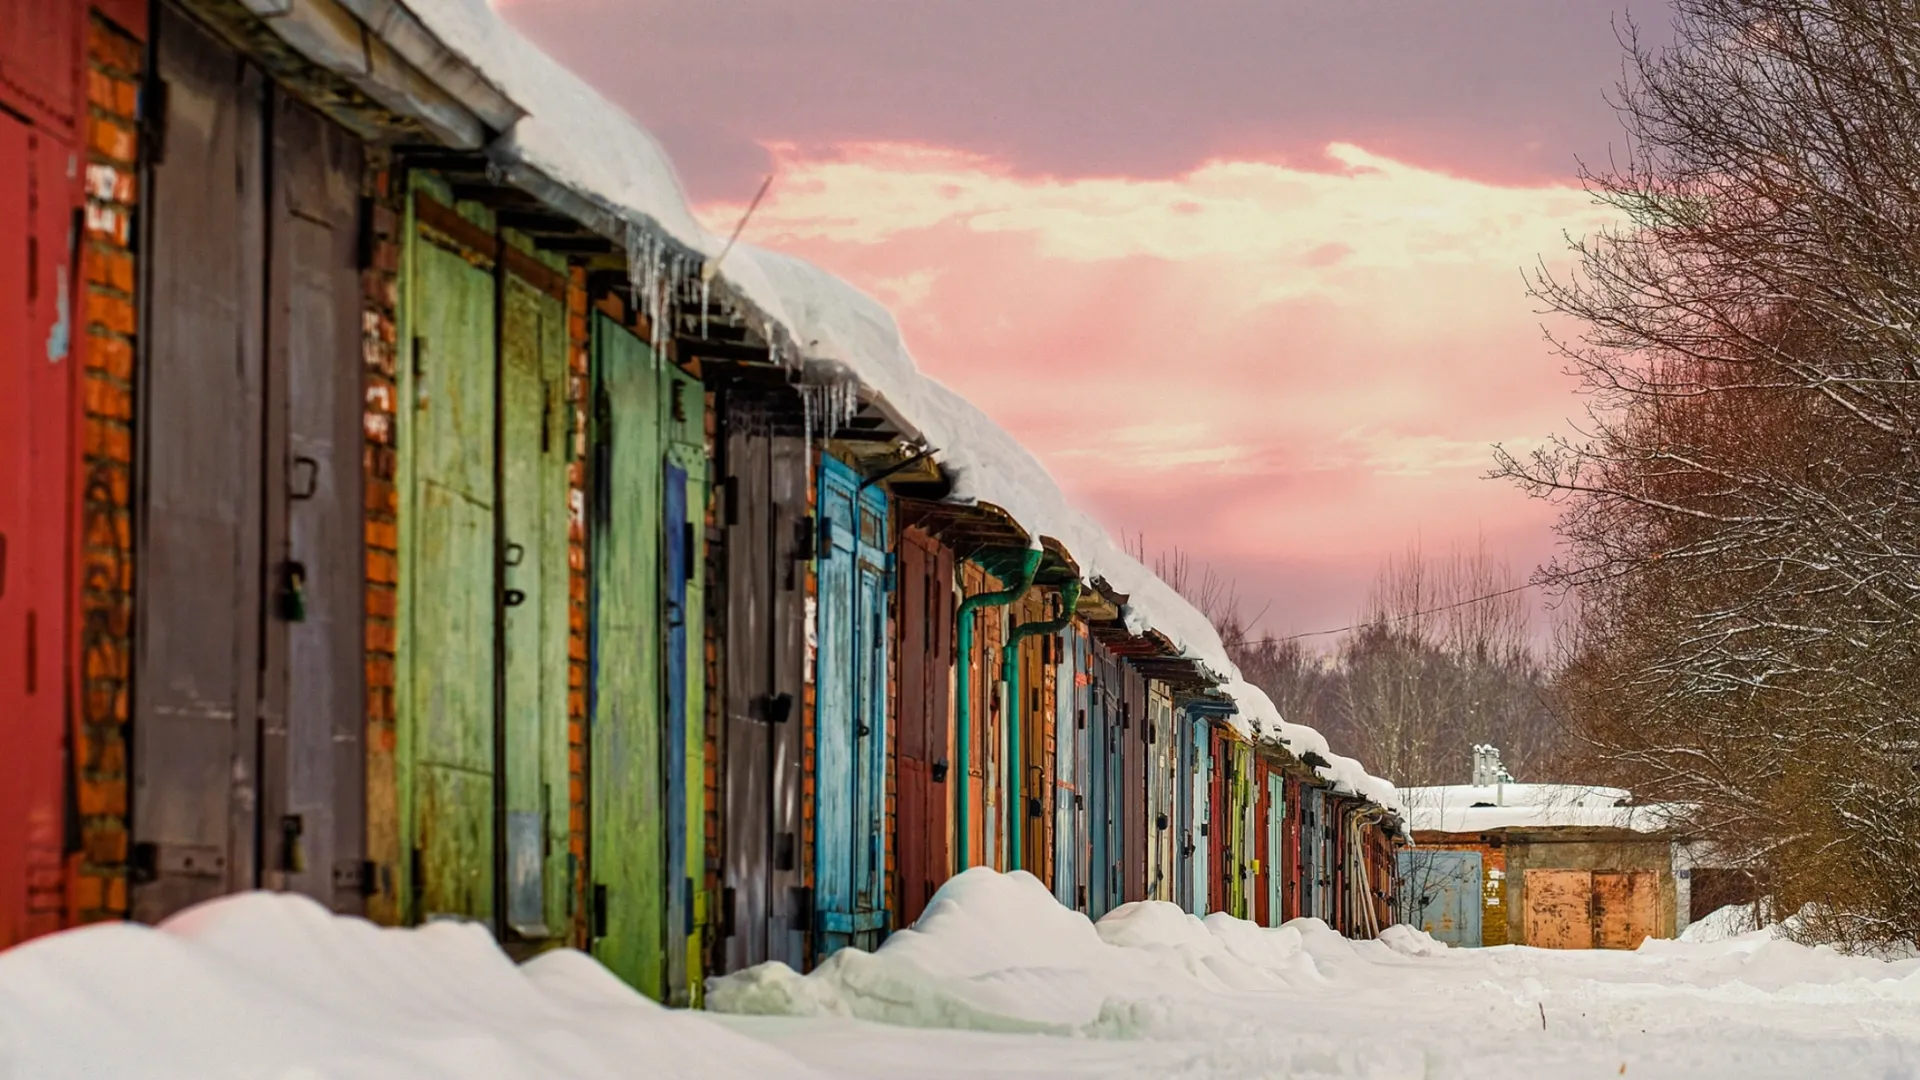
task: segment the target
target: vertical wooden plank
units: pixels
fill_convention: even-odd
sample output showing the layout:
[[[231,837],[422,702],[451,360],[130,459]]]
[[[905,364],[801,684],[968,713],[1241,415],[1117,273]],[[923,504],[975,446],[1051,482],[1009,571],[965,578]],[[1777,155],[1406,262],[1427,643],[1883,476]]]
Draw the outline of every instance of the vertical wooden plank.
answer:
[[[922,529],[906,528],[899,543],[899,575],[897,635],[899,658],[896,843],[900,926],[910,925],[919,917],[933,891],[935,877],[932,799],[933,728],[931,687],[936,673],[935,635],[932,565],[935,543]],[[945,671],[936,672],[944,682]]]
[[[853,842],[855,945],[870,950],[877,948],[886,924],[887,893],[885,849],[887,744],[890,728],[888,682],[890,638],[888,631],[890,540],[889,507],[884,489],[872,487],[857,492],[855,651],[857,666],[853,762]]]
[[[567,641],[567,497],[565,432],[566,314],[563,302],[511,273],[506,276],[500,361],[502,486],[500,494],[501,532],[505,539],[503,618],[506,759],[499,764],[506,802],[507,925],[520,940],[539,941],[562,933],[566,925],[565,842]]]
[[[857,531],[859,527],[856,480],[850,468],[824,454],[819,463],[820,552],[818,562],[817,652],[816,841],[815,893],[820,935],[817,955],[822,957],[851,942],[856,896],[855,844],[865,842],[856,836],[856,727],[860,722],[858,692],[860,665],[857,640]]]
[[[362,149],[355,137],[281,91],[274,92],[274,176],[269,344],[282,385],[270,388],[284,441],[270,438],[269,489],[285,516],[270,579],[270,650],[282,653],[268,667],[278,678],[267,699],[285,719],[285,760],[276,771],[282,782],[263,794],[267,823],[283,822],[273,838],[287,886],[341,911],[358,912],[364,905],[360,877],[365,850],[364,752],[362,748],[364,593],[361,443],[360,280],[356,260]]]
[[[1594,947],[1593,918],[1594,873],[1583,870],[1551,869],[1528,869],[1524,876],[1523,930],[1526,944],[1538,948],[1563,949],[1588,949]]]
[[[773,716],[776,588],[774,519],[770,469],[771,445],[763,413],[745,403],[730,402],[726,417],[726,493],[724,514],[726,566],[726,713],[723,834],[724,854],[721,922],[725,943],[722,955],[726,972],[735,971],[768,960],[773,903],[774,846],[773,753],[775,728],[798,726]]]
[[[232,51],[168,8],[163,8],[157,74],[168,84],[169,153],[152,169],[149,202],[150,320],[137,429],[145,434],[139,466],[143,499],[132,721],[133,785],[132,915],[151,922],[198,901],[255,883],[256,787],[261,557],[264,210],[261,131],[264,81]]]
[[[444,239],[422,236],[413,245],[410,285],[412,310],[412,446],[403,448],[411,470],[411,555],[402,584],[409,627],[408,686],[398,718],[411,758],[411,815],[414,921],[443,917],[494,921],[494,784],[500,780],[493,745],[496,594],[495,485],[496,383],[494,275],[466,253],[449,250]]]
[[[590,549],[593,553],[593,701],[591,813],[589,849],[593,882],[593,954],[617,976],[657,1000],[666,997],[665,846],[660,610],[663,469],[659,362],[649,346],[605,316],[595,315],[595,491]]]
[[[668,719],[669,869],[669,1003],[684,1005],[697,1002],[703,982],[700,940],[707,920],[703,897],[705,739],[702,732],[705,713],[705,518],[709,470],[706,436],[704,390],[699,381],[675,368],[663,364],[665,545],[670,555],[664,568]]]

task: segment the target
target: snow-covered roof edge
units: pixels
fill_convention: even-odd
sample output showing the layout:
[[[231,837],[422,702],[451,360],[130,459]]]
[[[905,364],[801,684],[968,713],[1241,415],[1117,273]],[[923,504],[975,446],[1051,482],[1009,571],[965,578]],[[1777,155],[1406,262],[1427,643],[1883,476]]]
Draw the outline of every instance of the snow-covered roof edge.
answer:
[[[1315,770],[1334,787],[1406,816],[1392,784],[1369,774],[1355,760],[1334,754],[1318,731],[1284,721],[1266,694],[1243,679],[1209,620],[1149,569],[1123,551],[1102,526],[1072,506],[1046,469],[1018,442],[971,403],[919,370],[890,312],[870,295],[804,260],[744,244],[728,253],[717,275],[735,294],[779,327],[808,361],[838,366],[882,398],[940,451],[936,457],[956,479],[956,500],[992,502],[1035,536],[1051,536],[1072,552],[1086,578],[1102,577],[1129,598],[1123,614],[1130,631],[1156,630],[1216,675],[1239,713],[1231,721],[1243,735],[1275,738],[1297,757],[1313,751],[1328,763]],[[709,259],[721,253],[723,240],[707,230],[691,210],[671,161],[656,139],[634,119],[513,29],[483,0],[406,0],[426,27],[527,112],[488,152],[505,165],[525,167],[696,256]]]

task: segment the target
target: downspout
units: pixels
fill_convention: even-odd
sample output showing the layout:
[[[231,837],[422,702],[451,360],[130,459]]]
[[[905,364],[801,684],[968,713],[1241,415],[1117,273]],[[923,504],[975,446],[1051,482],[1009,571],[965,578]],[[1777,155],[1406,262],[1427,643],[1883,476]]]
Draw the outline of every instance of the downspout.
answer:
[[[957,613],[957,652],[958,674],[956,691],[957,741],[956,749],[957,803],[955,864],[959,872],[968,867],[969,835],[969,774],[970,766],[972,650],[974,613],[982,608],[1004,606],[1018,601],[1029,591],[1043,553],[1037,548],[1026,551],[1019,575],[1010,586],[1000,591],[981,593],[963,599]]]
[[[1012,796],[1009,800],[1010,832],[1010,870],[1023,870],[1023,835],[1026,816],[1021,790],[1023,778],[1021,755],[1020,706],[1020,668],[1017,649],[1019,642],[1030,636],[1059,633],[1071,623],[1081,586],[1077,576],[1062,587],[1062,609],[1056,617],[1017,625],[1011,630],[1004,655],[1011,708],[1009,715],[1010,749],[1009,782]]]

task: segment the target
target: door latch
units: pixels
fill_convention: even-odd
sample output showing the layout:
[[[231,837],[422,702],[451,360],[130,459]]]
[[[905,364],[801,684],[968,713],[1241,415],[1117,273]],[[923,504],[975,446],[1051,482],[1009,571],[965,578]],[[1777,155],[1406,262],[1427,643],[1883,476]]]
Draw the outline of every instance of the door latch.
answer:
[[[950,764],[947,759],[943,758],[932,764],[931,778],[934,783],[944,783],[949,771]]]

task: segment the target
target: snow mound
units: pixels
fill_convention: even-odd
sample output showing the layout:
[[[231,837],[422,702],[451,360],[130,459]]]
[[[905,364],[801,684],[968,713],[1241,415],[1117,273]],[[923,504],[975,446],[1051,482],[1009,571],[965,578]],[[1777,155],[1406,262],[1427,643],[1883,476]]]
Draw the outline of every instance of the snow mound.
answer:
[[[776,962],[708,981],[707,1005],[714,1011],[758,1015],[845,1016],[906,1026],[1125,1038],[1211,1029],[1229,1021],[1223,1007],[1229,1000],[1325,984],[1305,942],[1309,933],[1330,956],[1355,946],[1313,919],[1268,929],[1217,912],[1203,920],[1165,902],[1126,903],[1096,923],[1064,906],[1031,874],[974,867],[945,883],[915,926],[892,935],[876,953],[842,949],[805,977]]]
[[[207,902],[154,927],[107,923],[63,932],[0,953],[0,1076],[54,1080],[263,1080],[392,1080],[426,1078],[541,1080],[631,1077],[637,1062],[646,1062],[645,1076],[665,1078],[809,1078],[821,1075],[780,1051],[729,1031],[702,1015],[669,1011],[635,993],[582,952],[559,949],[516,967],[478,924],[436,923],[410,930],[380,928],[360,919],[335,916],[308,898],[284,894],[250,893]]]
[[[1778,936],[1778,925],[1770,916],[1771,901],[1761,900],[1758,911],[1754,904],[1739,904],[1722,907],[1691,923],[1680,935],[1681,942],[1702,944],[1719,943],[1760,933],[1760,940],[1767,940]]]

